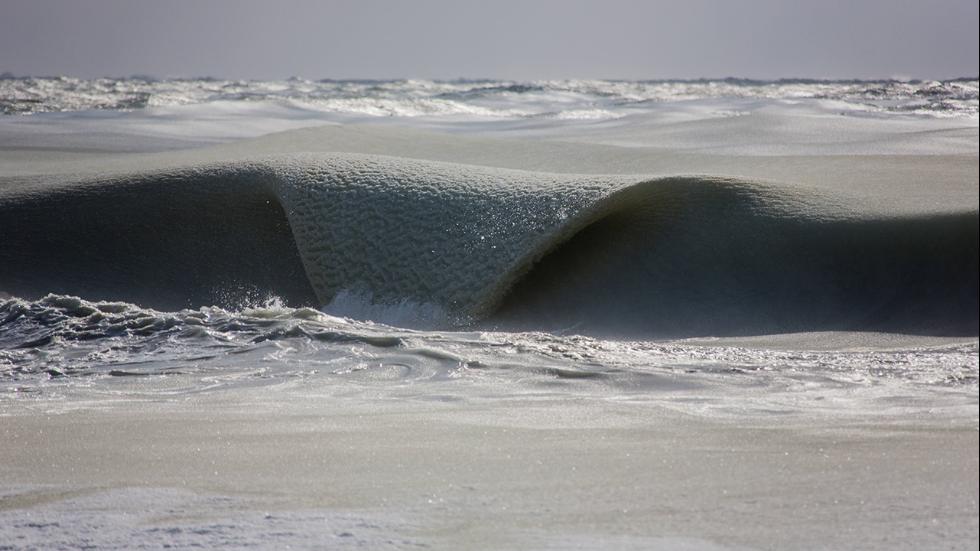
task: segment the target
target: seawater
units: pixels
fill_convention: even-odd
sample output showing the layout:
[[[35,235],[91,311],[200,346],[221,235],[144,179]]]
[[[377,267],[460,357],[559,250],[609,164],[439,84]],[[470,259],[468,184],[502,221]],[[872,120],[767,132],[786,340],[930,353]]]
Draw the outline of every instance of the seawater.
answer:
[[[608,119],[646,110],[659,104],[709,99],[745,99],[793,101],[820,100],[834,103],[838,111],[856,114],[905,114],[944,117],[976,117],[978,112],[978,82],[974,77],[943,81],[853,80],[821,80],[791,79],[763,81],[749,79],[624,81],[608,80],[553,80],[531,81],[468,80],[312,80],[301,78],[273,81],[141,77],[86,79],[67,77],[16,77],[8,74],[0,79],[0,114],[15,114],[91,110],[123,110],[225,102],[279,102],[321,112],[382,117],[412,117],[433,116],[495,118]]]
[[[974,335],[881,334],[868,330],[789,335],[644,339],[633,336],[584,336],[581,325],[552,324],[534,331],[508,330],[491,322],[449,327],[427,323],[441,314],[442,306],[414,298],[377,304],[346,288],[325,304],[301,307],[270,295],[244,296],[231,286],[215,289],[215,301],[162,310],[93,293],[72,296],[54,289],[32,295],[0,297],[0,400],[34,400],[53,408],[60,402],[142,396],[159,399],[269,385],[364,393],[380,387],[408,396],[432,399],[490,399],[557,394],[612,400],[655,400],[682,411],[705,415],[895,413],[977,415],[978,345]],[[299,78],[276,82],[145,78],[97,79],[0,77],[0,136],[6,165],[0,165],[1,192],[16,193],[19,185],[67,185],[76,167],[58,157],[16,160],[40,150],[94,158],[85,170],[111,172],[131,151],[158,154],[307,126],[360,123],[474,135],[632,147],[673,148],[736,155],[826,155],[975,154],[979,82],[974,78],[943,81],[757,81],[737,79],[693,81],[318,81]],[[963,206],[959,217],[976,221],[975,204]],[[897,216],[882,209],[872,220],[885,223]],[[713,125],[697,131],[677,130],[686,122],[697,128],[703,120]],[[757,267],[773,263],[753,252]],[[732,213],[721,205],[707,215]],[[715,238],[737,233],[719,227]],[[745,212],[758,212],[754,195]],[[816,229],[827,221],[814,214]],[[892,138],[914,136],[913,144]],[[606,148],[606,159],[620,154]],[[913,224],[904,234],[920,233]]]
[[[205,392],[225,392],[269,386],[344,393],[371,393],[373,388],[419,400],[454,395],[472,400],[556,395],[618,400],[654,400],[683,412],[714,417],[779,414],[814,416],[861,414],[954,414],[975,408],[977,389],[977,341],[912,340],[878,335],[875,347],[867,336],[785,336],[788,348],[730,339],[686,339],[667,341],[600,339],[557,332],[442,331],[415,330],[333,316],[315,309],[286,307],[274,299],[233,311],[211,306],[165,313],[125,303],[92,302],[74,297],[51,295],[33,302],[12,298],[0,301],[0,399],[42,400],[50,405],[137,396],[147,399],[173,399]],[[837,339],[837,347],[820,348]]]

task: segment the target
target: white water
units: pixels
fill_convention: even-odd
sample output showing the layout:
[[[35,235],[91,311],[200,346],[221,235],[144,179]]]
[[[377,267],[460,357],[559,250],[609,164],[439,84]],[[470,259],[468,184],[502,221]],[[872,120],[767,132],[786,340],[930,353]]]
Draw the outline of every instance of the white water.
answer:
[[[185,148],[323,124],[364,124],[433,129],[445,132],[663,148],[715,154],[761,155],[975,153],[978,101],[977,80],[938,82],[709,81],[677,82],[559,81],[524,82],[342,81],[317,82],[294,80],[280,82],[200,80],[82,80],[67,78],[34,79],[0,78],[0,106],[5,113],[37,113],[30,116],[0,117],[0,148],[93,148],[109,151],[153,151]]]
[[[521,82],[481,80],[442,81],[410,80],[347,81],[313,81],[297,78],[284,81],[231,81],[216,79],[160,79],[144,78],[84,80],[66,77],[18,78],[0,78],[0,114],[101,109],[121,110],[221,102],[271,101],[305,107],[309,110],[354,115],[411,117],[428,116],[458,116],[498,118],[534,117],[568,119],[603,119],[648,110],[655,104],[708,99],[754,99],[788,101],[823,100],[836,103],[839,110],[851,114],[905,114],[944,117],[977,117],[978,81],[966,79],[947,81],[820,81],[804,80],[756,81],[741,79],[680,81],[616,81],[578,80]]]

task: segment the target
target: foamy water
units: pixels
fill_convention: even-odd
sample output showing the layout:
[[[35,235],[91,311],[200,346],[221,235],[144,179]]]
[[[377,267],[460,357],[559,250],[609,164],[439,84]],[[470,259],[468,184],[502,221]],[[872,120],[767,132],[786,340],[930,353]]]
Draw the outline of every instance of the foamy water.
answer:
[[[945,81],[839,81],[802,80],[758,81],[743,79],[677,81],[609,81],[593,80],[525,81],[464,80],[452,81],[407,80],[310,80],[299,78],[282,81],[233,81],[217,79],[158,79],[143,77],[89,80],[65,77],[21,78],[0,78],[0,114],[19,114],[100,109],[125,110],[208,103],[272,101],[329,113],[383,117],[443,116],[447,117],[508,118],[607,119],[645,110],[659,103],[672,103],[713,98],[792,101],[823,100],[835,102],[840,111],[852,114],[903,114],[942,117],[977,117],[978,107],[978,83],[974,78]]]
[[[164,313],[124,303],[90,302],[76,298],[51,295],[33,303],[11,298],[0,303],[0,368],[0,394],[7,399],[49,400],[54,411],[80,401],[107,400],[134,392],[145,399],[290,385],[334,393],[380,389],[413,397],[461,392],[473,398],[494,399],[527,395],[590,396],[603,399],[656,400],[680,411],[712,417],[738,415],[848,416],[866,413],[952,415],[975,408],[977,388],[977,342],[877,337],[876,346],[839,335],[809,338],[810,344],[838,342],[832,349],[795,350],[808,336],[785,336],[789,350],[731,338],[714,343],[709,339],[658,341],[605,340],[572,335],[486,331],[419,331],[331,316],[312,309],[285,308],[274,301],[236,311],[213,307]],[[895,399],[912,391],[915,400]]]

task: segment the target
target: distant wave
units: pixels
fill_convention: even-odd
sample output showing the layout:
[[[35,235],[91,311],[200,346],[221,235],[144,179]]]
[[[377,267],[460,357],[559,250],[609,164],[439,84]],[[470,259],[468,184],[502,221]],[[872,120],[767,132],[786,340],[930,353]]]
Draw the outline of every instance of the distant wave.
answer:
[[[893,218],[867,218],[821,195],[753,181],[697,176],[648,177],[559,175],[355,154],[304,154],[132,174],[79,182],[68,179],[39,188],[27,186],[0,199],[0,291],[31,299],[54,293],[106,300],[122,300],[162,309],[219,304],[233,306],[276,295],[291,304],[340,307],[369,316],[415,304],[429,326],[481,325],[539,329],[575,327],[584,332],[654,336],[731,335],[813,330],[882,330],[923,334],[976,335],[978,323],[978,211]]]
[[[525,117],[552,116],[577,119],[589,111],[594,119],[602,111],[618,117],[665,102],[729,98],[799,101],[806,100],[831,100],[840,112],[937,117],[977,118],[978,82],[976,77],[937,81],[780,79],[775,81],[727,79],[625,81],[609,80],[541,80],[524,82],[488,80],[311,80],[296,78],[280,81],[228,80],[214,78],[160,79],[145,77],[84,79],[68,77],[18,77],[0,74],[0,114],[25,114],[66,111],[101,110],[126,110],[219,102],[277,102],[296,104],[315,111],[365,117],[470,117],[515,119]]]

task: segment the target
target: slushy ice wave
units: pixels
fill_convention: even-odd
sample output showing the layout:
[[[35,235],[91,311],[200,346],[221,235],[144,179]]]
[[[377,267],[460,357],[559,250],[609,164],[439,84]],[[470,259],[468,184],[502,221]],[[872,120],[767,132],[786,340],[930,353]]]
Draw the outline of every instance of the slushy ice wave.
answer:
[[[762,408],[799,409],[799,396],[842,401],[854,384],[873,402],[920,390],[926,408],[955,403],[975,407],[978,318],[978,244],[975,80],[940,83],[702,82],[687,83],[305,82],[234,84],[210,81],[7,79],[2,84],[14,112],[97,107],[103,111],[3,117],[0,123],[0,376],[6,390],[20,394],[107,389],[152,380],[158,391],[191,392],[222,385],[283,384],[317,378],[356,384],[379,381],[469,383],[505,393],[599,388],[613,396],[663,389],[679,392],[678,403],[704,403],[705,389],[739,387]],[[306,88],[324,102],[347,101],[339,111],[276,107]],[[417,117],[402,108],[414,102],[458,103],[470,111],[432,111]],[[153,107],[153,96],[171,87],[196,105]],[[147,90],[146,106],[113,104],[117,92]],[[369,110],[391,100],[400,106],[381,122],[353,125],[375,116]],[[65,100],[93,87],[105,105]],[[747,407],[722,390],[711,395],[732,408]],[[585,109],[614,111],[613,117],[566,116]],[[237,85],[258,96],[225,97]],[[373,105],[350,120],[351,105]],[[805,388],[816,394],[769,392]]]
[[[975,210],[875,218],[815,192],[732,178],[611,176],[555,174],[352,154],[308,154],[124,175],[6,199],[0,228],[9,239],[0,250],[7,292],[32,297],[53,291],[131,301],[163,308],[220,304],[238,288],[315,307],[352,308],[350,296],[379,306],[418,305],[420,322],[445,328],[489,323],[537,330],[572,326],[591,333],[654,337],[757,334],[821,330],[891,331],[967,336],[977,332],[977,220]]]
[[[872,214],[825,192],[751,180],[705,176],[597,176],[522,171],[360,154],[310,153],[154,170],[34,187],[6,196],[0,226],[7,239],[0,252],[8,298],[0,307],[0,360],[6,389],[20,393],[127,376],[165,376],[187,381],[181,391],[317,376],[346,382],[520,381],[521,392],[571,382],[577,387],[619,392],[678,389],[703,393],[719,374],[752,373],[754,384],[825,389],[884,380],[919,385],[944,399],[974,389],[977,321],[977,219],[975,210]],[[831,351],[803,353],[679,340],[692,337],[732,337],[812,331],[885,332],[967,339],[949,344],[893,342],[883,352],[864,349],[860,340]],[[758,402],[772,408],[786,393]],[[122,301],[98,302],[64,294]]]

